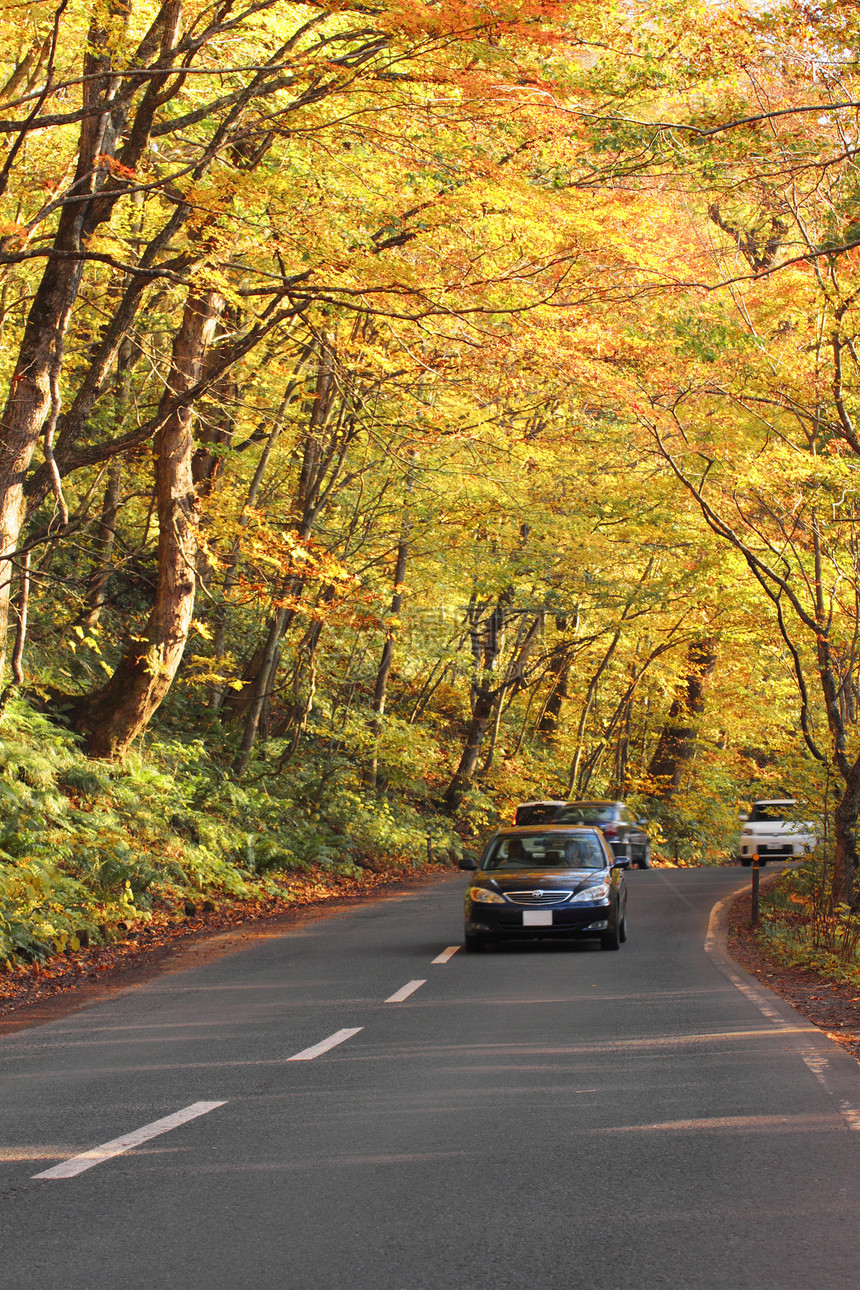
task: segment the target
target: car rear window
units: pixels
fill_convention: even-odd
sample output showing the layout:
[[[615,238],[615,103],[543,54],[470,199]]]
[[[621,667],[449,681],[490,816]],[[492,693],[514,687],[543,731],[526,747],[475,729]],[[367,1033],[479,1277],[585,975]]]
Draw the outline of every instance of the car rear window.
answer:
[[[504,836],[495,839],[481,866],[485,870],[509,870],[533,868],[556,867],[563,869],[601,869],[607,866],[607,858],[597,837],[593,835],[549,835],[543,834]]]
[[[515,825],[520,826],[531,826],[551,822],[557,814],[562,804],[558,802],[540,802],[521,805],[515,810]]]

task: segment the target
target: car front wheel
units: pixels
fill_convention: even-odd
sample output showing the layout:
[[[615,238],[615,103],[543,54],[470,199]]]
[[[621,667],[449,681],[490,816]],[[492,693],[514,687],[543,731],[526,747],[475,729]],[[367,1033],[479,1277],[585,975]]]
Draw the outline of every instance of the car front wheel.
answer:
[[[600,940],[601,950],[608,951],[619,950],[622,938],[620,932],[620,924],[617,918],[614,926],[600,936]]]
[[[464,936],[464,948],[467,953],[483,952],[486,943],[485,938],[467,931]]]

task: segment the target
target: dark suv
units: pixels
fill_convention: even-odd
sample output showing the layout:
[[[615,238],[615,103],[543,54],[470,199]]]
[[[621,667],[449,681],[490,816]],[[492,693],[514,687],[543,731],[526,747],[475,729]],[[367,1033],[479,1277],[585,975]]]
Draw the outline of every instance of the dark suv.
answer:
[[[539,824],[565,824],[595,826],[602,831],[617,856],[627,855],[632,865],[641,868],[651,868],[650,840],[644,827],[648,821],[644,819],[638,820],[622,801],[594,799],[577,801],[565,801],[551,800],[526,802],[516,808],[514,823],[518,826],[531,826]]]

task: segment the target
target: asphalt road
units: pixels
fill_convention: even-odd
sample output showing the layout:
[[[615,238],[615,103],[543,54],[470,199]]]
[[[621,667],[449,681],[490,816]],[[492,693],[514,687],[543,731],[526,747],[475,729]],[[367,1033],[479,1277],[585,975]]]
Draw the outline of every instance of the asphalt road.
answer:
[[[410,894],[347,910],[236,954],[113,997],[64,1019],[0,1039],[0,1285],[3,1290],[243,1287],[285,1290],[396,1290],[674,1287],[856,1290],[860,1276],[860,1066],[785,1005],[704,947],[713,905],[750,878],[738,869],[630,873],[629,940],[616,954],[589,945],[508,947],[482,955],[443,954],[460,941],[463,875]]]

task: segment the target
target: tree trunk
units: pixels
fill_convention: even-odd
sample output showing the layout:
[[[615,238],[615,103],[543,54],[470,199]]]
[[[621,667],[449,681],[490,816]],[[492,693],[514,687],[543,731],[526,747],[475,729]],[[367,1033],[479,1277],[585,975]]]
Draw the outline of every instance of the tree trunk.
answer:
[[[493,715],[497,694],[495,689],[484,688],[476,694],[471,718],[464,747],[458,767],[443,797],[443,802],[448,811],[454,811],[459,807],[472,781],[486,733]]]
[[[558,661],[554,660],[551,670],[556,676],[537,725],[537,732],[551,740],[556,734],[563,703],[569,698],[569,680],[571,668],[571,659],[566,652],[568,646],[558,647],[563,655]]]
[[[553,647],[548,668],[548,672],[552,679],[550,690],[536,727],[536,733],[552,739],[556,733],[563,703],[569,696],[569,681],[573,658],[571,640],[563,639]],[[567,620],[556,617],[556,628],[563,633],[567,627]],[[573,631],[573,640],[577,636],[579,629],[579,611],[577,610],[576,620]]]
[[[159,525],[158,580],[155,602],[142,635],[131,643],[106,687],[75,705],[74,726],[84,736],[89,754],[107,758],[121,757],[143,731],[170,688],[184,650],[194,608],[195,590],[197,500],[192,479],[193,438],[192,431],[193,413],[191,407],[181,407],[170,414],[156,436],[156,489]],[[171,372],[162,402],[168,404],[196,385],[224,303],[219,293],[211,291],[189,297],[173,349]]]
[[[264,706],[271,693],[279,659],[281,639],[294,615],[294,610],[281,605],[270,623],[258,670],[250,685],[250,697],[241,744],[231,768],[236,776],[241,776],[247,767],[256,737]]]
[[[110,104],[120,83],[109,75],[110,61],[104,36],[95,17],[90,28],[84,59],[84,106],[102,103],[105,109],[85,118],[80,131],[76,174],[59,219],[52,249],[58,256],[49,258],[30,309],[0,425],[0,681],[4,673],[12,577],[12,560],[26,515],[25,481],[39,437],[46,424],[46,464],[52,467],[52,482],[58,491],[59,479],[49,446],[60,412],[59,381],[71,312],[78,295],[84,267],[83,253],[90,234],[111,212],[110,200],[99,206],[95,197],[105,172],[99,168],[98,157],[110,147],[105,137],[110,121]]]
[[[15,607],[16,619],[16,630],[11,662],[11,680],[0,696],[0,712],[4,707],[16,687],[20,688],[24,684],[23,658],[27,635],[29,606],[31,550],[25,550],[22,556],[19,577],[19,588],[17,602]]]
[[[482,777],[487,775],[493,764],[498,741],[502,717],[506,706],[505,701],[509,691],[508,707],[519,689],[526,688],[524,674],[529,655],[536,639],[538,630],[542,623],[542,615],[538,614],[527,630],[525,617],[520,620],[514,654],[504,680],[499,690],[492,726],[492,732],[488,751],[480,773]]]
[[[851,767],[843,792],[834,814],[835,853],[833,875],[831,883],[831,900],[834,907],[840,904],[854,905],[856,899],[855,880],[857,869],[857,824],[860,811],[860,760]]]
[[[477,623],[473,624],[473,654],[482,641],[484,669],[473,677],[473,690],[472,715],[459,765],[442,799],[446,808],[452,812],[458,808],[472,782],[482,746],[496,710],[496,703],[503,704],[506,693],[513,688],[525,688],[526,666],[542,622],[542,616],[539,612],[526,630],[522,621],[518,634],[516,650],[503,678],[493,687],[490,682],[501,648],[501,640],[505,627],[505,608],[513,596],[509,588],[500,596],[498,604],[487,620],[487,627],[479,633]]]
[[[346,426],[341,425],[345,408],[345,396],[339,389],[335,378],[338,369],[336,355],[328,342],[322,338],[319,342],[319,363],[314,395],[308,400],[308,422],[302,447],[302,459],[294,509],[297,535],[301,541],[306,541],[313,531],[318,515],[340,475],[348,447],[358,430],[355,418]],[[234,764],[235,773],[241,775],[247,767],[265,702],[273,691],[280,655],[280,640],[292,624],[297,610],[291,607],[290,611],[279,609],[268,627],[265,646],[254,655],[254,662],[260,660],[258,673],[246,673],[246,684],[230,704],[230,715],[235,716],[241,708],[246,714],[242,742]],[[302,584],[295,574],[289,572],[283,580],[279,597],[298,598]],[[330,425],[336,401],[340,395],[341,415],[332,431]]]
[[[241,555],[241,544],[238,536],[234,542],[222,583],[219,602],[215,612],[215,629],[213,650],[216,668],[221,666],[226,648],[227,626],[227,607],[229,596],[238,574]],[[255,505],[260,486],[270,459],[282,431],[289,398],[289,390],[283,400],[258,462],[239,521],[240,526],[244,527],[247,521],[246,511]],[[213,683],[210,696],[210,706],[218,712],[224,701],[224,682],[220,679]]]
[[[394,623],[402,608],[403,586],[408,558],[411,527],[410,496],[414,485],[414,466],[410,466],[406,481],[406,495],[393,577],[394,587],[389,612],[389,622],[386,629],[386,636],[374,686],[373,707],[374,716],[372,725],[373,747],[370,774],[370,786],[375,789],[377,785],[378,742],[381,732],[387,694],[387,686],[393,659],[395,632]]]
[[[98,622],[105,599],[107,583],[111,572],[111,557],[115,543],[116,525],[119,508],[122,462],[117,459],[110,464],[101,517],[96,535],[95,552],[95,568],[88,581],[86,596],[87,607],[82,618],[88,628],[94,628]]]
[[[597,668],[590,681],[583,704],[578,725],[576,751],[572,762],[565,794],[566,798],[571,798],[577,789],[582,787],[581,778],[581,768],[586,729],[601,677],[611,661],[621,637],[620,627],[614,634]]]
[[[31,309],[0,428],[0,678],[5,666],[6,642],[13,571],[12,558],[17,547],[26,512],[24,483],[39,436],[53,405],[58,415],[59,407],[56,391],[70,313],[79,285],[82,263],[64,262],[53,267],[49,264]]]
[[[695,753],[699,719],[704,708],[705,688],[717,662],[716,642],[712,637],[691,643],[688,649],[686,674],[678,685],[665,723],[650,763],[648,775],[656,782],[656,795],[668,798],[678,791],[685,772]]]

